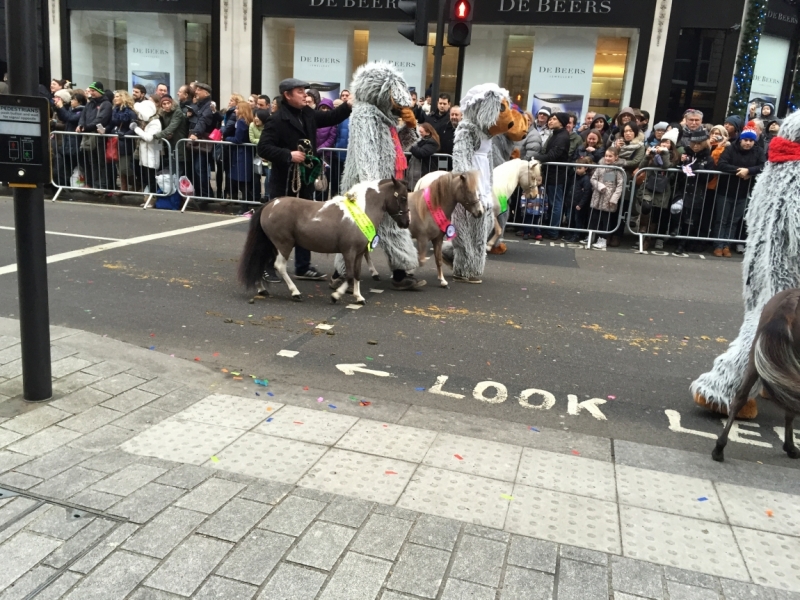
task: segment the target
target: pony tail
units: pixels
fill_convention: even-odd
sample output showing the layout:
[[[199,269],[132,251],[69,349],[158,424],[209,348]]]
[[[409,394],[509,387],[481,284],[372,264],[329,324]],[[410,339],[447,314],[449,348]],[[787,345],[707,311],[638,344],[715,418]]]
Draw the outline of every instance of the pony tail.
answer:
[[[754,364],[764,386],[771,395],[784,403],[787,401],[791,404],[797,389],[800,389],[800,357],[795,353],[794,344],[790,329],[791,325],[781,318],[774,318],[765,324],[759,336],[754,349]]]
[[[241,284],[248,290],[255,288],[262,276],[267,265],[272,263],[277,255],[277,250],[264,231],[259,220],[264,207],[260,207],[251,217],[249,231],[239,263],[238,270],[238,278]]]

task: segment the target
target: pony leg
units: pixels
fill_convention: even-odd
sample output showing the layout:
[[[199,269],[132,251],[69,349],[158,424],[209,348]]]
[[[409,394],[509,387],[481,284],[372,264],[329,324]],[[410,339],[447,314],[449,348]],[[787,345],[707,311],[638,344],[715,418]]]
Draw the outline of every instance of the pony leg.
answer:
[[[335,304],[346,292],[348,286],[353,284],[353,262],[352,252],[350,252],[346,255],[342,255],[345,266],[341,285],[331,294],[331,302]]]
[[[443,237],[439,236],[433,240],[433,253],[437,268],[437,274],[441,287],[448,288],[448,283],[443,274],[443,264],[442,255]]]
[[[354,270],[353,294],[355,298],[357,304],[363,305],[367,304],[365,298],[361,295],[360,288],[360,278],[362,263],[361,257],[357,256],[355,262],[353,272]],[[370,253],[368,252],[363,256],[366,256]]]
[[[499,223],[499,222],[495,216],[494,221],[494,234],[489,240],[486,245],[486,250],[490,252],[502,234],[502,228]]]
[[[377,270],[374,266],[372,262],[371,257],[368,251],[364,256],[364,260],[365,260],[369,268],[373,280],[378,281],[380,280],[380,276]]]
[[[275,267],[276,271],[281,277],[287,285],[294,301],[302,301],[302,295],[288,274],[286,269],[287,261],[286,257],[284,257],[282,253],[278,253],[275,262]]]
[[[758,373],[755,367],[754,360],[751,358],[748,364],[742,385],[732,402],[729,408],[729,415],[724,429],[718,438],[712,454],[713,461],[724,462],[724,449],[727,443],[729,432],[740,410],[747,402],[750,391],[755,384],[759,377]]]
[[[422,266],[426,262],[427,258],[426,254],[427,252],[428,239],[423,236],[417,237],[418,256],[419,264]]]
[[[800,458],[800,452],[794,442],[794,436],[793,423],[795,414],[789,411],[786,411],[785,416],[785,439],[783,449],[791,459],[796,459]]]

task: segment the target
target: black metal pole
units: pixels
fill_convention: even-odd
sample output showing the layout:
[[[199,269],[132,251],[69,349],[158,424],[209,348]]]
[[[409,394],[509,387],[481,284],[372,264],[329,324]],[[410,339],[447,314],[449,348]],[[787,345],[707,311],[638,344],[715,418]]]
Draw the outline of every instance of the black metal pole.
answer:
[[[442,68],[442,60],[444,52],[444,24],[447,5],[448,0],[439,0],[439,6],[437,24],[436,39],[434,49],[434,69],[431,94],[431,111],[434,111],[438,101]]]
[[[44,201],[44,189],[40,183],[33,187],[13,187],[20,324],[22,355],[23,392],[25,400],[40,401],[49,399],[52,395],[50,352],[49,309],[47,276]],[[38,95],[37,3],[31,0],[6,0],[7,51],[10,95]]]
[[[459,49],[456,84],[454,99],[454,103],[459,103],[462,96],[463,73],[464,69],[466,48],[462,45]]]

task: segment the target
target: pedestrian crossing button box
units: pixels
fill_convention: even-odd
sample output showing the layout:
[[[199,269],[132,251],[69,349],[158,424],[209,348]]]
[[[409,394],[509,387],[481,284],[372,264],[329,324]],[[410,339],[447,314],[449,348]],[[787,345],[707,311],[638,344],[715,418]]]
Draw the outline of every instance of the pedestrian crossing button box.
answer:
[[[7,182],[11,185],[17,184],[30,185],[45,184],[51,182],[51,164],[49,148],[49,134],[50,107],[48,99],[42,97],[7,95],[0,95],[0,181]]]

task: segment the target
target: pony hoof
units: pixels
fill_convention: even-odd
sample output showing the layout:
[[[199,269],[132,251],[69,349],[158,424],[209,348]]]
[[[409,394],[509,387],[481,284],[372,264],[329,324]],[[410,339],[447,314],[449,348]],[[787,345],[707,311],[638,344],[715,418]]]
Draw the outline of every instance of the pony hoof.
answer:
[[[295,294],[297,295],[292,295],[292,300],[295,302],[302,302],[303,300],[302,295],[300,294]]]
[[[800,458],[800,451],[795,447],[791,447],[793,448],[784,448],[785,451],[788,457],[792,459],[796,459]]]
[[[724,455],[723,451],[719,451],[716,450],[712,451],[712,459],[717,462],[724,462]]]
[[[331,297],[331,302],[332,304],[336,304],[338,301],[338,297],[332,294]]]
[[[356,304],[364,306],[366,305],[366,300],[363,298],[356,300]]]
[[[372,279],[376,281],[380,281],[380,275],[376,274],[374,275],[372,275]]]

